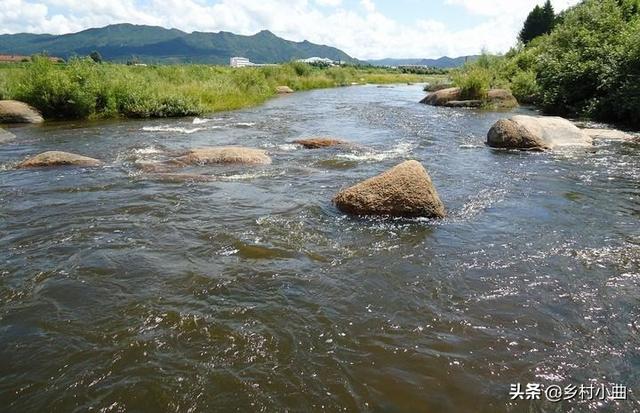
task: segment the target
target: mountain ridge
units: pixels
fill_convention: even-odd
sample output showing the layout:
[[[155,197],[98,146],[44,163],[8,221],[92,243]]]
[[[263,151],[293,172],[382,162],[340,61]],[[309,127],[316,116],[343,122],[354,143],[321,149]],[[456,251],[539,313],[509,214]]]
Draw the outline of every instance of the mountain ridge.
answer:
[[[229,57],[238,56],[246,57],[255,63],[279,63],[292,60],[313,57],[321,57],[354,63],[358,61],[341,50],[331,46],[315,44],[308,41],[296,42],[280,38],[268,30],[263,30],[253,35],[245,36],[222,31],[217,33],[196,31],[189,33],[174,28],[168,29],[159,26],[137,25],[129,23],[122,23],[96,28],[90,28],[78,32],[59,35],[22,33],[0,35],[0,54],[15,54],[30,55],[38,53],[47,53],[51,55],[66,58],[76,55],[85,56],[97,50],[105,60],[120,62],[135,60],[152,63],[200,63],[229,64]]]

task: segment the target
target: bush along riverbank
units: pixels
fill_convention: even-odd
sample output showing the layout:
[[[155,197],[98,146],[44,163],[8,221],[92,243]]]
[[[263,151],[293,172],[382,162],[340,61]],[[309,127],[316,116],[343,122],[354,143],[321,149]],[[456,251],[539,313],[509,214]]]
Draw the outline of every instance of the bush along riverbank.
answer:
[[[45,58],[36,56],[31,63],[26,63],[19,66],[0,66],[0,99],[13,99],[25,102],[39,110],[46,119],[73,119],[127,117],[135,118],[192,116],[216,111],[237,109],[260,104],[275,95],[278,86],[287,86],[296,91],[351,85],[355,83],[391,83],[426,82],[438,77],[403,73],[395,70],[375,68],[341,67],[320,68],[296,62],[281,65],[235,69],[228,67],[201,65],[133,66],[111,64],[98,64],[88,58],[75,58],[64,64],[56,64]]]
[[[493,88],[510,89],[519,102],[537,105],[547,114],[614,122],[636,128],[640,127],[640,0],[585,0],[554,17],[554,21],[536,32],[541,34],[532,38],[531,34],[535,16],[539,11],[534,10],[525,24],[519,44],[504,56],[492,56],[485,53],[477,60],[452,73],[453,84],[462,89],[463,95],[481,99]]]

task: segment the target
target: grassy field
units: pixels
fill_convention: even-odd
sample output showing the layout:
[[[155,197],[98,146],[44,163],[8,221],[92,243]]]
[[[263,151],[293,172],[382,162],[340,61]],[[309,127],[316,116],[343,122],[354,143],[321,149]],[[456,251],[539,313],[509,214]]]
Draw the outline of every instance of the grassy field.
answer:
[[[216,111],[236,109],[260,104],[275,95],[276,86],[285,85],[297,91],[350,85],[354,83],[373,83],[378,84],[435,81],[443,75],[404,74],[392,69],[343,67],[319,68],[300,63],[291,63],[275,66],[234,69],[229,67],[202,65],[131,66],[113,64],[98,64],[89,59],[75,59],[65,64],[55,64],[44,58],[36,58],[30,63],[0,65],[0,99],[14,99],[26,102],[40,110],[47,119],[68,119],[130,117],[166,117],[199,115]]]

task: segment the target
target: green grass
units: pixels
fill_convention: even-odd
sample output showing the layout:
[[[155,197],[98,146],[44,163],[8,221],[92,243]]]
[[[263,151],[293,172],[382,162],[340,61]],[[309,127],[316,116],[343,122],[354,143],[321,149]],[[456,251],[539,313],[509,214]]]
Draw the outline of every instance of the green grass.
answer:
[[[275,95],[275,87],[285,85],[297,91],[350,85],[354,83],[386,83],[429,82],[439,77],[432,75],[405,74],[393,70],[378,68],[337,67],[321,68],[299,63],[291,63],[282,65],[234,69],[229,67],[201,65],[130,66],[114,64],[97,64],[89,59],[75,59],[66,64],[55,64],[46,59],[35,57],[32,63],[8,64],[0,65],[0,98],[21,100],[39,109],[47,119],[61,118],[68,119],[130,117],[161,117],[190,116],[219,111],[236,109],[258,105]]]

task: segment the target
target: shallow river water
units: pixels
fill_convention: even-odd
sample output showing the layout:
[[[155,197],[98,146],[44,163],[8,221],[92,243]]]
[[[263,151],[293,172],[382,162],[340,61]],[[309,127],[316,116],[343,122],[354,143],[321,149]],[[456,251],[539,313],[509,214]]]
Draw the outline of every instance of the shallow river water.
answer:
[[[594,149],[546,153],[505,152],[486,148],[483,143],[490,125],[505,114],[429,107],[417,103],[424,94],[419,85],[384,88],[368,86],[306,92],[275,99],[260,107],[196,119],[61,123],[10,128],[16,139],[0,145],[0,412],[179,412],[250,411],[493,412],[638,411],[640,405],[640,144],[598,141]],[[406,159],[418,159],[429,171],[449,214],[445,220],[347,218],[332,205],[331,197],[342,188],[386,170]],[[190,167],[185,172],[208,175],[210,181],[169,179],[141,172],[136,163],[161,158],[163,151],[230,144],[264,148],[273,156],[272,166]],[[579,398],[556,403],[546,400],[510,400],[511,386],[516,384],[628,386],[627,400]],[[12,166],[29,155],[55,148],[104,159],[104,167],[15,170]],[[351,150],[306,150],[289,143],[293,138],[332,135],[360,144]]]

